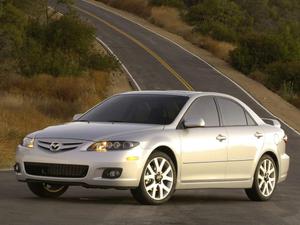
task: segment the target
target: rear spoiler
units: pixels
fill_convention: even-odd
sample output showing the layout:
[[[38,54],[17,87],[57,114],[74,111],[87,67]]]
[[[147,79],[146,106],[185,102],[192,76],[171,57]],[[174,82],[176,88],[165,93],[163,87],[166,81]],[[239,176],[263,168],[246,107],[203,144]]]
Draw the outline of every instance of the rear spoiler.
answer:
[[[281,128],[281,124],[278,120],[269,118],[261,118],[265,123],[273,126],[279,128]]]

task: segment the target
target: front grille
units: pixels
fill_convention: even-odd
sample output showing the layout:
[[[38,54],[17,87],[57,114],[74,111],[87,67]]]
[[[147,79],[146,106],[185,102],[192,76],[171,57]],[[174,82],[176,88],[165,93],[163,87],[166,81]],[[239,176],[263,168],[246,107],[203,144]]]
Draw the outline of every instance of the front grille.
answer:
[[[50,151],[54,152],[58,152],[63,151],[73,150],[79,147],[84,142],[76,142],[72,141],[66,142],[67,141],[62,142],[58,141],[40,140],[39,139],[37,144],[39,148]],[[54,149],[50,145],[54,143],[60,146],[58,147],[60,148]]]
[[[88,169],[89,167],[85,165],[79,165],[63,164],[59,164],[39,163],[25,162],[24,165],[25,165],[25,169],[27,174],[39,176],[56,177],[80,178],[84,177],[87,175]]]

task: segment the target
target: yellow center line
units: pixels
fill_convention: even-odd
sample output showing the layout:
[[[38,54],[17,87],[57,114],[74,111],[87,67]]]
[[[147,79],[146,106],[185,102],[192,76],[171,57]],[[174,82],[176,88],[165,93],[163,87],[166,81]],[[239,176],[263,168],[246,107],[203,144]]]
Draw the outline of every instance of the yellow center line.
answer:
[[[87,11],[76,6],[73,6],[73,7],[82,12],[98,20],[106,25],[112,29],[125,36],[129,39],[135,43],[147,52],[152,56],[162,65],[177,79],[187,88],[187,90],[193,91],[194,90],[192,86],[179,74],[165,61],[156,53],[142,43],[138,40],[129,34],[123,31],[117,27],[99,17],[94,14]]]

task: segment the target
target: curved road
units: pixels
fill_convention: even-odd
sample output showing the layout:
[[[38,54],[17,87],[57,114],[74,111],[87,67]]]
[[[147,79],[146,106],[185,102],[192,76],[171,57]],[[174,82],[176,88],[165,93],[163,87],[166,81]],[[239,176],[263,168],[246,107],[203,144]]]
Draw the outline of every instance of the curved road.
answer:
[[[300,155],[299,151],[300,141],[300,136],[284,125],[284,127],[289,137],[287,152],[291,157],[291,165],[288,180],[284,183],[280,184],[272,200],[268,202],[253,202],[249,201],[242,190],[203,190],[177,191],[174,196],[167,204],[160,206],[142,206],[136,203],[131,197],[129,191],[105,190],[89,190],[78,187],[73,187],[61,198],[57,200],[45,200],[34,197],[28,190],[25,184],[16,182],[13,172],[1,172],[0,177],[0,225],[29,224],[62,224],[71,225],[82,224],[86,225],[91,224],[198,224],[263,224],[282,225],[287,224],[300,225]],[[236,85],[217,72],[199,59],[185,51],[173,43],[149,31],[138,25],[102,8],[100,4],[96,6],[85,0],[75,0],[75,8],[82,17],[89,20],[97,29],[97,36],[114,52],[127,68],[141,89],[186,89],[204,91],[216,91],[230,94],[237,97],[246,103],[262,117],[271,117],[271,115]]]

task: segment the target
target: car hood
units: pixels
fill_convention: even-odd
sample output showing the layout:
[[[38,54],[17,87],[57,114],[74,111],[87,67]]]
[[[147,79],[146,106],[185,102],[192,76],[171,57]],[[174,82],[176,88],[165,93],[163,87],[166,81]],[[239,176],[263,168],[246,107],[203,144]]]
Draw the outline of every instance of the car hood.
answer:
[[[114,136],[118,136],[122,134],[129,134],[146,130],[153,129],[163,129],[164,125],[154,125],[140,124],[118,123],[82,122],[72,122],[67,124],[52,126],[48,127],[35,133],[34,134],[35,138],[41,139],[42,138],[49,138],[74,139],[78,139],[92,141],[96,141],[102,139],[109,138]]]

